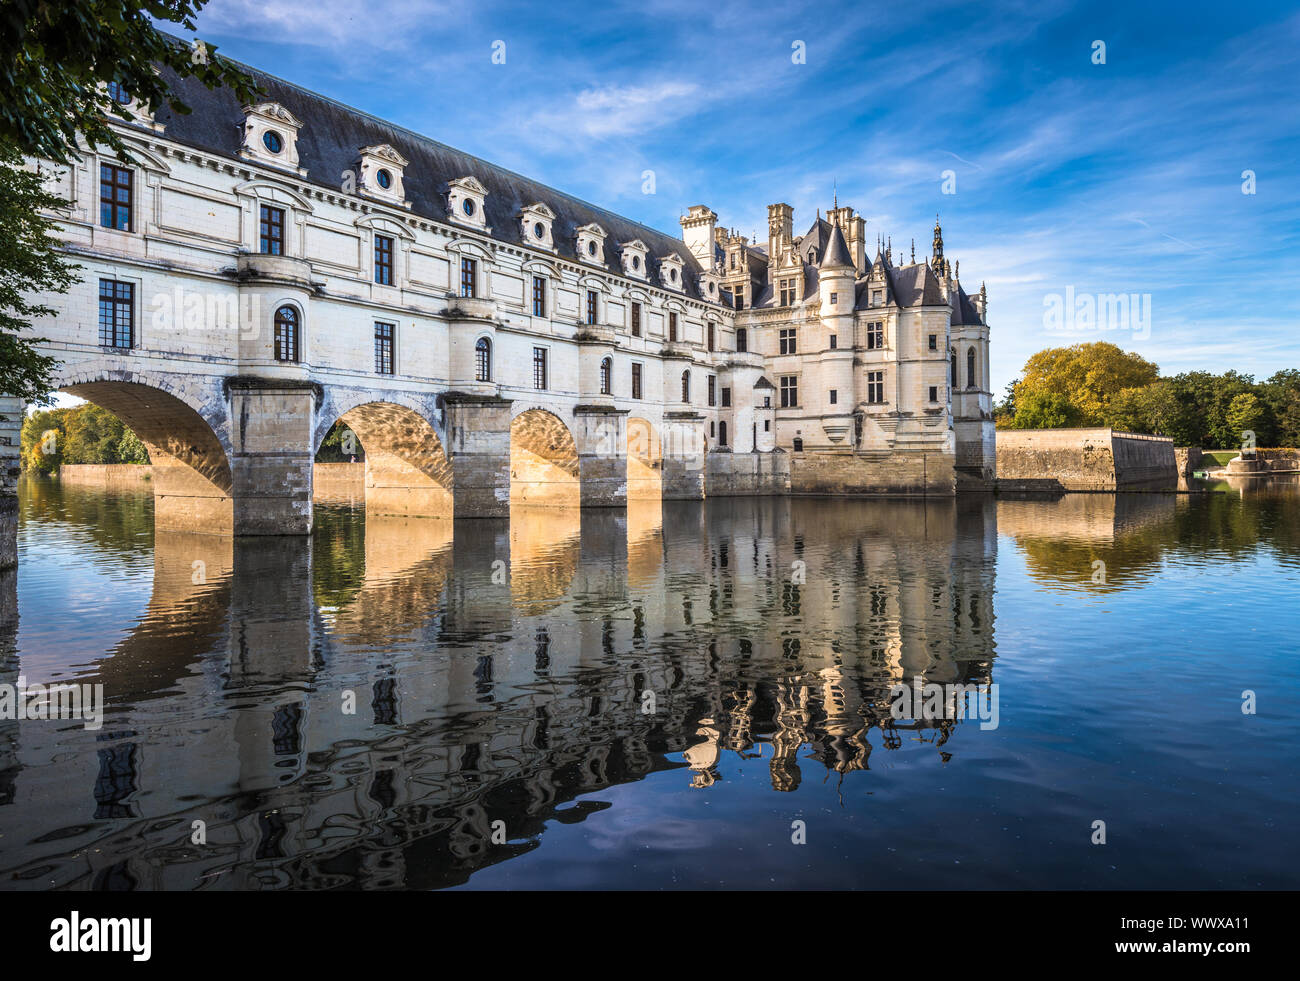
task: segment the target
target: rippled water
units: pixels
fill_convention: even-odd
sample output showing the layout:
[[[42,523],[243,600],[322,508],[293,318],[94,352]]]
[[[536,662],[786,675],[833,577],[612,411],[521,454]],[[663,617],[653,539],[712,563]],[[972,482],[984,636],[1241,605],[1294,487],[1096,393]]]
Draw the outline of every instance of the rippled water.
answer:
[[[149,496],[70,490],[42,480],[22,487],[19,572],[0,577],[0,681],[103,683],[108,709],[100,731],[73,721],[0,721],[0,888],[145,889],[854,887],[859,888],[1239,888],[1300,886],[1294,753],[1300,728],[1300,487],[1282,477],[1204,495],[1077,495],[1054,501],[841,502],[758,499],[640,505],[625,512],[517,512],[511,523],[368,517],[359,508],[321,507],[312,539],[237,540],[154,532]],[[891,719],[889,684],[918,676],[929,682],[994,684],[998,722]],[[1106,844],[1091,844],[1095,821],[1105,821]],[[1255,692],[1256,714],[1241,711],[1246,690]]]

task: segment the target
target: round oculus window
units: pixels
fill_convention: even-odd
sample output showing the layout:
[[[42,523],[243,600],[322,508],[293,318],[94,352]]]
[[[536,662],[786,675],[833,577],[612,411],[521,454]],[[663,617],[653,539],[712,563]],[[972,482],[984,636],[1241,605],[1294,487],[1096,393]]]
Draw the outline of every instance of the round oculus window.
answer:
[[[670,269],[670,280],[674,282],[677,280],[677,271],[674,267],[674,269]]]
[[[462,202],[462,208],[465,214],[472,217],[475,213],[476,207],[474,200],[467,198]]]
[[[392,184],[392,175],[387,169],[382,169],[377,172],[376,179],[379,186],[383,189],[389,189]]]
[[[597,252],[597,244],[593,241],[589,241],[588,245],[588,249],[589,255],[595,256]]]
[[[634,269],[640,269],[640,261],[639,257],[635,255],[631,257],[631,267]]]
[[[268,151],[274,154],[279,154],[283,148],[283,141],[280,135],[276,131],[269,130],[264,133],[263,140],[264,145]]]
[[[535,237],[539,239],[545,239],[545,228],[542,222],[535,222],[533,229]]]

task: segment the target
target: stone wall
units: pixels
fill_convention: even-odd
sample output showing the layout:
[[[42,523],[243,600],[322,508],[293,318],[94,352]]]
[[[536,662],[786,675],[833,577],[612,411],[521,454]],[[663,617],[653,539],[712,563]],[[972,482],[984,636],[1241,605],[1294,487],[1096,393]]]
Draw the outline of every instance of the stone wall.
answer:
[[[366,464],[364,462],[352,463],[341,462],[339,463],[315,463],[313,470],[313,499],[338,503],[364,503],[365,495]]]
[[[1176,447],[1174,451],[1176,471],[1179,477],[1185,479],[1191,477],[1193,472],[1203,468],[1203,453],[1201,447]]]
[[[57,478],[61,484],[92,487],[98,489],[148,489],[152,474],[152,467],[148,465],[130,464],[91,465],[65,464],[59,467]]]
[[[782,452],[764,453],[731,453],[715,452],[708,454],[705,479],[706,495],[711,498],[774,495],[787,495],[790,490],[790,454]]]
[[[1289,472],[1300,471],[1300,449],[1287,448],[1285,449],[1261,449],[1256,451],[1256,457],[1261,460],[1270,471]]]
[[[818,495],[833,496],[856,495],[890,496],[953,495],[957,492],[953,455],[920,452],[864,453],[848,452],[843,453],[790,454],[790,493],[797,495]]]
[[[1115,432],[1107,427],[1086,429],[1002,430],[997,435],[997,485],[1002,490],[1049,490],[1104,491],[1145,485],[1176,484],[1177,468],[1172,440],[1167,438]]]
[[[17,564],[17,525],[18,515],[17,484],[19,473],[20,435],[23,416],[22,402],[14,398],[0,397],[0,570]]]

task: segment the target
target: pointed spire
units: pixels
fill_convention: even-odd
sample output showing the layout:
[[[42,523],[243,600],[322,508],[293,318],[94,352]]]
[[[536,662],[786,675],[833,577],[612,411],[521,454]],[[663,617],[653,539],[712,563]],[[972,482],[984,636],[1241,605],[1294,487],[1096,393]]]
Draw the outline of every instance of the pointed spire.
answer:
[[[943,274],[945,263],[943,257],[943,247],[942,232],[938,214],[936,214],[936,223],[934,229],[933,245],[932,266],[937,274]]]
[[[842,232],[837,224],[833,224],[831,232],[819,268],[826,269],[841,267],[852,268],[854,265]]]
[[[911,240],[911,263],[915,264],[916,260],[915,255],[915,240],[913,237]]]
[[[837,179],[833,181],[833,208],[838,211],[837,183]]]

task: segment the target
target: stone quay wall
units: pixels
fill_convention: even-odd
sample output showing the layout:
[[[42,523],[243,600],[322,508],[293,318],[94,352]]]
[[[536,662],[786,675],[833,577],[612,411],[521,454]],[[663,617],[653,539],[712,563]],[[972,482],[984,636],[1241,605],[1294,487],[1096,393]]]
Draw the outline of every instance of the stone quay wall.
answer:
[[[997,486],[1003,490],[1113,491],[1124,488],[1168,484],[1170,488],[1176,485],[1178,469],[1172,438],[1115,432],[1107,427],[1086,429],[1004,430],[997,433]]]
[[[790,455],[784,452],[758,453],[715,453],[708,454],[705,479],[706,495],[712,497],[777,496],[789,494],[791,478]]]
[[[956,494],[956,475],[953,456],[949,454],[918,452],[863,453],[862,452],[790,454],[790,493],[797,495],[822,496],[952,496]]]

